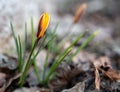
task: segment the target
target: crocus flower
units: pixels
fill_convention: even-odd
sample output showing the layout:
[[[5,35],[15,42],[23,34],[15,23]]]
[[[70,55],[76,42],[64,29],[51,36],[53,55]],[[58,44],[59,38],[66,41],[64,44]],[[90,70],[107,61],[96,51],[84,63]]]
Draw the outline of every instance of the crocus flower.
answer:
[[[46,12],[42,14],[39,21],[38,27],[37,38],[39,39],[43,37],[45,32],[46,32],[47,29],[50,21],[50,17],[48,13]]]

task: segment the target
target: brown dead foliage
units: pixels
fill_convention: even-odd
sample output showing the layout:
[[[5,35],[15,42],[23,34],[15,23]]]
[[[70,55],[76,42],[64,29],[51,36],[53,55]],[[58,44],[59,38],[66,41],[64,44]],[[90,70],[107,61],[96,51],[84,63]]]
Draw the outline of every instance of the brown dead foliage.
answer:
[[[93,64],[95,68],[95,83],[96,89],[98,89],[99,91],[100,87],[100,78],[98,77],[100,77],[99,73],[102,72],[102,75],[109,78],[110,80],[115,81],[120,81],[120,72],[112,68],[111,63],[111,62],[108,57],[104,56],[105,57],[101,57],[93,61]]]
[[[100,90],[100,77],[99,72],[97,68],[95,68],[95,85],[97,90]]]
[[[56,92],[62,90],[60,89],[66,88],[66,87],[73,78],[80,74],[84,72],[79,66],[75,65],[72,63],[73,64],[68,64],[64,62],[58,67],[56,73],[57,71],[57,75],[56,79],[52,80],[49,85],[51,89],[52,89]]]
[[[9,57],[5,55],[0,55],[0,60],[1,58],[0,62],[2,65],[0,67],[0,92],[11,92],[11,90],[9,90],[9,87],[13,85],[11,85],[14,80],[18,79],[21,75],[22,74],[18,73],[17,68],[18,63],[16,62],[16,58],[12,57]],[[19,81],[16,81],[16,85],[17,83]]]
[[[14,73],[10,73],[0,72],[0,86],[0,92],[12,92],[10,91],[9,90],[9,86],[11,86],[11,83],[15,80],[17,79],[22,75],[16,72],[11,70],[12,71],[5,69],[6,68],[0,68],[0,71],[2,70],[3,71],[2,69],[6,70],[5,71],[9,71]],[[16,83],[18,82],[17,80]]]

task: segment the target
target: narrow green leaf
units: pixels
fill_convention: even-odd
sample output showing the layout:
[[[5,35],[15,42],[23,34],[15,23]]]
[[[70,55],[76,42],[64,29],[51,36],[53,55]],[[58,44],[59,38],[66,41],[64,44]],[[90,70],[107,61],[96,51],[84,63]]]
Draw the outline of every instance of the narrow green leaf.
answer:
[[[22,51],[22,47],[21,43],[20,36],[18,36],[19,48],[19,70],[21,73],[23,64]]]
[[[55,61],[51,67],[49,71],[47,78],[46,76],[46,81],[49,81],[49,78],[51,75],[62,61],[69,53],[67,52],[70,52],[72,46],[74,46],[86,33],[86,31],[84,32],[78,36],[74,42],[72,42],[70,46],[61,54],[57,60],[55,60]]]
[[[19,47],[17,37],[15,35],[14,28],[12,22],[10,22],[11,29],[14,40],[15,41],[16,49],[18,57],[19,59]]]
[[[70,62],[71,61],[73,57],[77,55],[79,51],[86,47],[91,40],[97,35],[98,35],[100,31],[98,31],[100,30],[96,31],[92,34],[83,42],[79,48],[77,48],[77,49],[66,61],[66,62]]]
[[[53,65],[51,67],[45,80],[45,82],[48,82],[50,77],[52,74],[63,60],[64,60],[67,55],[71,52],[72,48],[70,48],[66,50],[55,62],[54,64],[53,62]]]
[[[46,39],[46,34],[42,40],[42,42],[41,42],[39,47],[33,58],[36,58],[40,51],[41,51],[42,47],[42,45]]]
[[[12,22],[10,22],[10,23],[12,34],[14,38],[15,40],[16,38],[14,30]]]
[[[47,45],[55,38],[55,34],[58,26],[60,24],[58,23],[53,31],[53,32],[50,39],[47,43],[47,44],[42,47],[42,46],[46,39],[46,34],[40,45],[38,49],[38,50],[34,56],[35,59],[41,50],[42,49]]]
[[[70,46],[67,48],[70,48],[76,44],[83,36],[84,38],[84,36],[86,33],[86,31],[85,31],[79,35],[76,39],[76,40],[72,42]]]
[[[36,62],[35,52],[33,51],[32,57],[33,63],[34,68],[36,76],[39,82],[40,82],[40,76],[38,68]],[[31,16],[31,32],[32,44],[32,49],[35,43],[35,33],[34,35],[35,32],[34,27],[33,18]]]
[[[20,82],[19,80],[20,86],[21,88],[23,84],[28,71],[30,66],[31,66],[32,63],[31,58],[33,54],[35,48],[38,43],[38,41],[40,40],[36,39],[31,51],[27,61],[24,66],[23,71],[23,73],[21,77],[20,78]]]
[[[15,34],[12,22],[10,22],[11,29],[12,33],[15,43],[17,53],[18,59],[19,66],[18,64],[19,69],[20,73],[22,70],[22,47],[20,39],[20,38],[19,36],[17,40],[17,36],[16,38]]]
[[[35,40],[34,31],[35,33],[34,29],[33,18],[31,16],[31,31],[32,43],[32,47],[33,47]]]
[[[25,58],[25,54],[27,50],[27,23],[25,23],[25,32],[24,39],[24,43],[23,56],[23,60]]]

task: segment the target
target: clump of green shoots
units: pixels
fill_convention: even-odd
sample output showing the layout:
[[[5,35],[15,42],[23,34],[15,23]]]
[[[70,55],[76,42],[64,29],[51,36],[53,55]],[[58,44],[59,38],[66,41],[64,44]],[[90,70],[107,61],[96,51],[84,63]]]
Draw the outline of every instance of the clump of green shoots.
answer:
[[[36,37],[34,36],[35,32],[33,23],[33,19],[31,19],[31,30],[32,46],[31,50],[26,62],[25,61],[26,59],[25,55],[27,46],[27,24],[25,24],[25,37],[23,45],[20,38],[20,36],[16,37],[12,23],[11,24],[11,28],[13,36],[15,41],[16,49],[18,57],[18,69],[21,74],[22,74],[20,78],[19,83],[20,87],[22,87],[24,83],[24,81],[28,73],[29,69],[31,66],[33,64],[36,76],[39,82],[40,83],[44,85],[48,85],[49,81],[55,77],[55,71],[56,69],[65,58],[66,58],[66,63],[70,62],[75,55],[82,49],[97,35],[99,31],[96,31],[87,38],[76,50],[76,51],[71,54],[70,53],[72,49],[73,46],[82,38],[83,38],[86,33],[86,31],[85,31],[78,36],[71,44],[69,47],[68,47],[59,55],[55,57],[54,61],[50,67],[48,67],[48,57],[51,51],[53,51],[56,55],[56,52],[61,52],[58,50],[60,50],[56,44],[54,40],[56,36],[56,32],[58,24],[56,25],[55,29],[54,29],[52,34],[45,35],[45,33],[50,21],[50,17],[48,13],[43,13],[40,19],[38,27],[37,35]],[[39,73],[39,70],[36,63],[36,58],[38,54],[46,45],[48,46],[47,53],[42,74]],[[38,44],[39,40],[41,40],[40,46],[39,47],[35,53],[35,49]],[[47,42],[47,44],[43,44],[45,41],[48,35],[49,39]],[[53,49],[53,44],[56,49]],[[69,56],[67,55],[70,54]]]

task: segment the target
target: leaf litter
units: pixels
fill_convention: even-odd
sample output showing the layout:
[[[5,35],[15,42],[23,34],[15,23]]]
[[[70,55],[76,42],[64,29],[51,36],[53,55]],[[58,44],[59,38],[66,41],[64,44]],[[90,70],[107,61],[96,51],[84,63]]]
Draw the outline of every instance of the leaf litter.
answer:
[[[104,90],[108,91],[112,90],[113,91],[119,92],[120,88],[120,73],[119,71],[112,68],[111,62],[109,57],[105,56],[101,56],[97,58],[96,59],[95,54],[91,54],[85,51],[81,51],[70,63],[66,63],[65,61],[62,63],[60,65],[57,69],[56,72],[57,77],[49,82],[49,86],[50,90],[48,92],[68,92],[72,92],[71,90],[73,90],[72,87],[74,88],[74,85],[76,89],[77,82],[78,83],[83,83],[85,86],[85,88],[83,92],[89,92],[91,91],[96,92],[96,89],[102,91],[100,92],[104,92]],[[13,83],[16,83],[16,80],[18,80],[20,76],[21,75],[16,72],[16,67],[12,67],[12,69],[7,62],[6,64],[7,60],[11,60],[11,62],[16,62],[14,58],[8,59],[8,57],[3,55],[1,55],[3,61],[0,62],[1,63],[5,62],[0,68],[0,92],[5,92],[3,91],[10,92],[12,91],[10,90],[16,89],[16,90],[18,89],[14,88],[15,84],[13,87],[13,89],[12,88]],[[37,86],[38,90],[41,90],[41,88],[37,83],[33,85],[36,86]],[[42,90],[48,90],[48,87],[47,89],[43,87]],[[30,87],[30,90],[31,89],[30,85],[25,87]],[[77,89],[73,92],[78,92]],[[77,86],[79,90],[80,87],[81,86]],[[46,92],[48,91],[39,91],[42,92]],[[89,69],[85,69],[86,66]],[[28,92],[26,91],[20,91],[23,92]],[[17,62],[16,65],[14,66],[17,66]],[[77,58],[78,57],[80,58]],[[6,62],[5,61],[6,59]],[[66,90],[63,90],[64,89]]]
[[[23,86],[26,88],[18,89],[19,88],[17,84],[18,80],[21,75],[17,71],[17,63],[15,58],[5,55],[0,55],[0,92],[12,92],[14,89],[15,91],[13,92],[26,92],[28,91],[26,90],[31,90],[31,92],[39,91],[42,92],[79,92],[81,91],[77,91],[81,88],[83,88],[81,92],[96,92],[98,89],[100,92],[109,91],[114,91],[119,92],[120,90],[120,72],[112,67],[112,63],[113,63],[109,57],[105,56],[99,56],[99,58],[96,54],[92,54],[87,51],[83,50],[77,54],[72,60],[70,63],[66,63],[65,61],[62,63],[60,65],[57,69],[56,72],[56,77],[55,79],[50,81],[48,86],[47,88],[38,84],[39,83],[34,83],[34,85],[28,84],[38,79],[34,78],[36,77],[30,76],[32,80],[28,80],[29,77],[26,78],[26,84]],[[35,74],[31,66],[32,72],[29,72],[29,74],[34,73],[31,75]],[[13,64],[15,65],[10,65]],[[42,66],[37,66],[40,67]],[[12,63],[9,63],[10,62]]]

